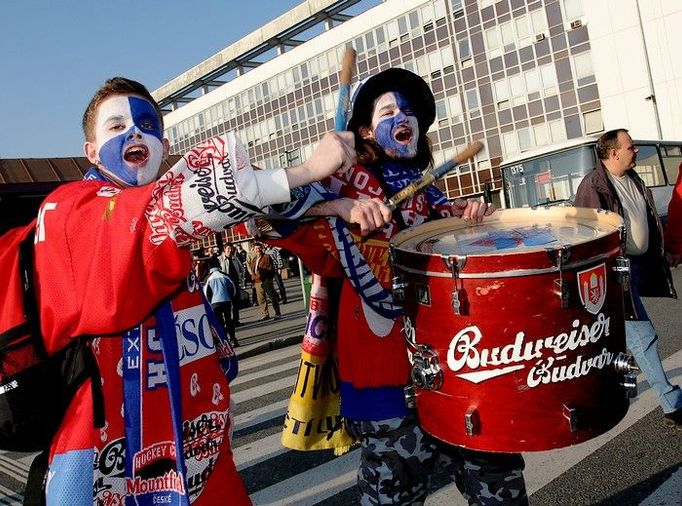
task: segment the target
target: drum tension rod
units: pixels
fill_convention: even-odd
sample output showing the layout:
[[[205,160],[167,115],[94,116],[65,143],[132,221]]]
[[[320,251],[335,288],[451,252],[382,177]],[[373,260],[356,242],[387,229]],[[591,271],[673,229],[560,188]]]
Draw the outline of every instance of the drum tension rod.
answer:
[[[561,308],[564,309],[569,307],[569,286],[563,280],[563,269],[571,254],[570,249],[566,247],[555,250],[547,250],[548,258],[557,266],[559,274],[559,279],[554,281],[557,286],[556,294],[559,295],[561,303]]]
[[[453,280],[452,305],[454,312],[458,316],[462,314],[462,301],[460,298],[460,292],[458,288],[459,271],[464,265],[466,261],[466,257],[462,258],[454,257],[449,257],[445,259],[445,263],[451,271]]]

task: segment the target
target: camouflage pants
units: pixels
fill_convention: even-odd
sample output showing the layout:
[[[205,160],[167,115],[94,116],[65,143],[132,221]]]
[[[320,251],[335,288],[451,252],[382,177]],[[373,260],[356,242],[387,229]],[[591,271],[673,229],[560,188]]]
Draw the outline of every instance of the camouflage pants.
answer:
[[[523,476],[524,462],[520,454],[497,454],[460,449],[437,441],[417,427],[415,416],[411,414],[406,417],[377,421],[347,421],[349,432],[361,442],[361,460],[358,472],[358,483],[360,502],[363,506],[387,505],[423,505],[429,491],[430,479],[437,465],[441,465],[452,476],[458,488],[471,505],[523,505],[528,504]]]

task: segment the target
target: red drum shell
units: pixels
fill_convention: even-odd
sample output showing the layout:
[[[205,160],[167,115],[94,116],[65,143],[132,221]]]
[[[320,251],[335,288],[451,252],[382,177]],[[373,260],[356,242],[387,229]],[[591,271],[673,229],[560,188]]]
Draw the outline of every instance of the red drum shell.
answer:
[[[435,390],[416,388],[416,402],[421,426],[435,437],[453,445],[485,451],[508,452],[548,450],[576,444],[598,436],[616,425],[625,416],[629,404],[621,373],[614,368],[613,359],[625,349],[622,286],[613,270],[621,248],[622,219],[614,213],[576,208],[508,209],[496,212],[482,224],[470,225],[457,218],[438,220],[401,232],[393,238],[391,246],[394,272],[405,282],[405,335],[416,347],[425,346],[435,351],[442,374],[442,385]],[[511,242],[525,241],[531,235],[530,246],[522,244],[496,251],[485,237]],[[453,311],[453,292],[456,286],[462,314]],[[453,263],[459,266],[456,280],[451,267]],[[561,284],[567,298],[562,308]],[[559,237],[558,241],[545,243],[549,236]],[[483,251],[477,251],[477,244],[484,244]],[[468,242],[467,237],[484,238]]]

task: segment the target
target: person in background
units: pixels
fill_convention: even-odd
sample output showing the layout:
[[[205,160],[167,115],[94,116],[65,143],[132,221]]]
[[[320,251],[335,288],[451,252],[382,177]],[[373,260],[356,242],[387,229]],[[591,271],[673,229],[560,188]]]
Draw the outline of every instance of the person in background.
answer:
[[[239,287],[243,286],[243,280],[245,267],[236,254],[234,246],[228,242],[224,247],[223,253],[218,257],[222,271],[226,273],[230,278],[235,287],[235,291],[238,295]],[[232,304],[232,319],[235,327],[241,325],[239,313],[239,302],[236,296]]]
[[[204,284],[204,292],[206,297],[214,312],[223,326],[233,346],[238,348],[239,344],[235,332],[235,327],[232,317],[232,308],[236,293],[236,286],[225,272],[221,270],[219,261],[217,257],[211,257],[207,262],[209,273]]]
[[[625,252],[630,261],[630,289],[626,297],[626,342],[636,361],[652,388],[658,395],[666,424],[679,430],[682,426],[682,389],[669,381],[660,359],[657,333],[641,301],[642,296],[677,298],[669,265],[665,257],[662,228],[651,193],[634,169],[638,150],[627,130],[622,128],[607,131],[597,140],[598,165],[592,172],[584,177],[577,189],[574,206],[600,208],[618,213],[624,219],[626,230],[626,243]]]
[[[34,248],[37,300],[46,353],[52,355],[83,338],[94,370],[92,379],[85,380],[70,398],[65,415],[51,443],[45,471],[32,466],[31,473],[48,479],[28,480],[46,486],[42,494],[48,506],[96,504],[145,504],[246,505],[252,503],[234,464],[230,441],[231,423],[229,381],[236,373],[236,356],[204,298],[192,269],[191,244],[254,216],[269,213],[271,205],[291,200],[291,190],[349,168],[354,161],[353,138],[347,133],[327,133],[308,160],[294,168],[254,171],[242,144],[232,131],[199,144],[165,174],[159,171],[169,150],[160,109],[144,85],[121,76],[107,80],[92,98],[84,114],[85,154],[93,165],[82,181],[64,184],[46,197],[38,215]],[[88,251],[82,255],[72,255],[72,251]]]
[[[284,262],[281,253],[281,248],[274,246],[267,249],[267,254],[271,257],[273,266],[273,278],[279,292],[280,303],[287,304],[287,296],[281,273],[284,267]]]
[[[247,266],[254,284],[257,299],[261,314],[260,321],[264,321],[270,318],[268,307],[268,299],[272,305],[275,313],[274,318],[278,320],[281,316],[277,295],[275,292],[273,283],[274,273],[271,257],[264,252],[263,246],[259,241],[253,244],[253,254],[247,259]]]

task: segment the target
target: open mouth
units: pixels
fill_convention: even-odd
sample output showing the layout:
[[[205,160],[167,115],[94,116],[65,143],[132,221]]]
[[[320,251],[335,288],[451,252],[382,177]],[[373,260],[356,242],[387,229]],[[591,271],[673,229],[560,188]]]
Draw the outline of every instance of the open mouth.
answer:
[[[144,165],[149,157],[149,149],[145,145],[141,144],[137,144],[129,147],[125,150],[123,158],[127,162],[132,165]]]
[[[400,127],[395,131],[394,138],[398,143],[403,144],[408,144],[412,141],[413,135],[412,129],[408,127]]]

